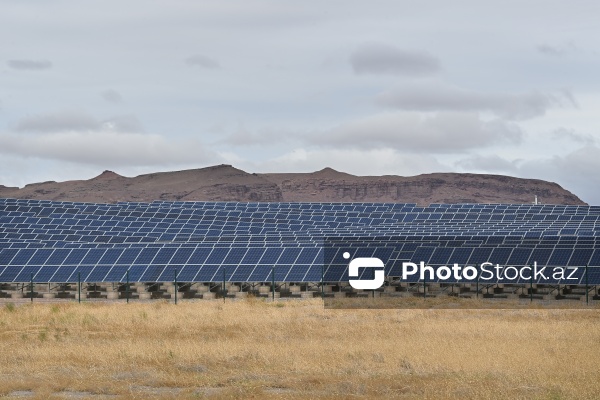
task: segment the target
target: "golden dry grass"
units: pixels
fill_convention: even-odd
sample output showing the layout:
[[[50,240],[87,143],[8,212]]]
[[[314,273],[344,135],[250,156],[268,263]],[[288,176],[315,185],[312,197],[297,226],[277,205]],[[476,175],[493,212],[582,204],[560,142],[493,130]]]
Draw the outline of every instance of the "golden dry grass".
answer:
[[[224,303],[217,301],[184,302],[177,305],[162,302],[144,303],[33,304],[14,307],[4,305],[0,311],[0,395],[32,394],[34,398],[264,398],[426,398],[495,399],[499,398],[548,399],[598,399],[600,391],[600,365],[598,359],[600,340],[600,310],[325,310],[320,300],[266,302],[250,299]]]

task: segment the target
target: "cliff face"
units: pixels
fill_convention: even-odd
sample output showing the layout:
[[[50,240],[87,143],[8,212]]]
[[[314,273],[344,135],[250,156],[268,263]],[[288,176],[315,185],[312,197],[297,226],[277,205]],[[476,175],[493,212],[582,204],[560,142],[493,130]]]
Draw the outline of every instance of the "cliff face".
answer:
[[[19,189],[16,187],[7,187],[3,185],[0,185],[0,198],[2,195],[2,193],[6,193],[14,191]]]
[[[441,173],[422,175],[411,177],[387,176],[361,177],[331,172],[325,175],[319,172],[311,174],[268,174],[264,177],[278,184],[286,201],[397,202],[417,203],[425,205],[433,203],[531,203],[537,194],[539,200],[548,204],[586,204],[575,195],[552,182],[495,175]]]
[[[531,203],[536,195],[541,202],[549,204],[585,204],[576,196],[555,183],[539,180],[523,179],[498,175],[457,174],[451,173],[429,174],[410,177],[392,176],[356,176],[336,171],[329,168],[312,173],[280,174],[251,174],[227,165],[221,165],[201,169],[147,174],[128,179],[108,170],[89,180],[30,184],[21,189],[0,186],[0,197],[22,198],[93,202],[140,201],[166,200],[171,201],[231,201],[266,202],[281,201],[304,202],[402,202],[426,205],[432,203]]]

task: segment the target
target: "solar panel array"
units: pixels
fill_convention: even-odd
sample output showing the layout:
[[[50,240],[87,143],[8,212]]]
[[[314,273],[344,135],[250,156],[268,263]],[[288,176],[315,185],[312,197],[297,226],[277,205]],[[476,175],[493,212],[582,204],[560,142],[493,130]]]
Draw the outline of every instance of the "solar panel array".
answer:
[[[342,252],[351,251],[353,257],[378,257],[386,261],[386,275],[399,277],[402,261],[422,261],[433,266],[452,265],[476,265],[488,261],[506,266],[524,266],[536,263],[541,266],[579,267],[600,265],[600,206],[480,204],[433,204],[425,208],[412,204],[380,203],[250,203],[228,202],[170,202],[99,204],[32,200],[0,199],[0,282],[28,282],[32,277],[35,282],[75,282],[79,275],[84,282],[123,282],[127,273],[130,281],[153,282],[173,281],[175,274],[181,282],[266,282],[274,279],[280,282],[335,282],[347,280],[347,260],[342,258]],[[590,268],[590,272],[578,272],[578,282],[600,283],[596,268]]]

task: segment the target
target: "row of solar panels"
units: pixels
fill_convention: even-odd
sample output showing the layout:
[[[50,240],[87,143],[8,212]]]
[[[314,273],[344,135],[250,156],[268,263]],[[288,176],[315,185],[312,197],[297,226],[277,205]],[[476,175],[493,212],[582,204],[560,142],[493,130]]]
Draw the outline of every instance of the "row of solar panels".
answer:
[[[398,232],[419,231],[480,230],[490,232],[497,230],[503,230],[542,231],[564,229],[582,229],[592,231],[600,231],[600,226],[593,223],[562,223],[542,224],[534,223],[530,224],[516,223],[466,223],[450,224],[446,223],[422,225],[414,223],[410,224],[400,223],[392,224],[362,225],[354,223],[333,223],[329,222],[320,224],[299,224],[293,221],[286,223],[273,224],[265,223],[230,223],[222,224],[216,223],[208,225],[200,224],[172,224],[164,222],[156,223],[130,224],[121,224],[115,221],[117,223],[80,225],[62,225],[58,224],[48,225],[8,224],[0,224],[0,233],[11,233],[76,234],[104,234],[110,232],[125,232],[129,234],[162,233],[189,234],[206,234],[211,231],[222,231],[223,233],[248,231],[254,233],[258,233],[265,229],[283,232],[319,232],[334,229],[356,230],[360,229],[386,231],[398,230]]]
[[[410,223],[424,226],[441,224],[446,225],[465,223],[505,223],[519,223],[530,225],[581,223],[595,224],[598,220],[598,216],[590,215],[534,215],[529,218],[519,218],[514,214],[499,215],[485,214],[452,214],[444,215],[448,218],[432,219],[419,219],[417,214],[390,214],[391,218],[381,218],[376,216],[366,217],[354,217],[327,215],[311,216],[290,216],[280,215],[275,218],[228,217],[205,216],[200,219],[183,219],[163,217],[146,218],[113,216],[107,217],[92,215],[80,215],[70,214],[66,217],[27,217],[15,212],[11,215],[0,216],[0,224],[10,227],[21,224],[37,226],[55,225],[59,224],[65,226],[74,225],[115,226],[139,226],[157,224],[196,224],[204,226],[234,224],[240,225],[247,224],[273,224],[278,225],[290,223],[299,227],[332,223],[345,223],[361,225],[372,225]]]
[[[348,280],[347,265],[339,262],[343,250],[353,250],[348,248],[329,251],[334,255],[331,260],[323,260],[323,249],[316,247],[271,247],[267,248],[251,247],[237,247],[227,248],[218,247],[214,248],[175,248],[145,249],[145,253],[139,249],[88,249],[79,251],[60,249],[40,249],[31,254],[23,254],[21,249],[0,271],[0,282],[74,282],[78,280],[89,282],[122,282],[126,280],[156,282],[173,281],[176,273],[178,281],[193,282],[218,282],[224,280],[232,282],[266,282],[272,279],[281,282],[339,282]],[[421,246],[413,255],[434,258],[445,251],[449,254],[456,253],[455,259],[488,259],[483,252],[475,253],[483,248],[429,249]],[[393,254],[392,248],[378,247],[369,249],[362,247],[355,255],[391,259]],[[402,276],[400,259],[388,263],[387,276]],[[597,274],[586,278],[588,285],[600,284]],[[573,251],[566,249],[569,257],[582,257],[583,250]],[[362,269],[361,278],[368,278],[372,270]],[[40,266],[32,259],[42,259],[48,257],[46,264]],[[405,279],[413,283],[421,280],[417,275]],[[600,261],[600,254],[596,251],[591,251],[592,258]],[[154,260],[150,263],[138,263],[140,257]],[[1,251],[0,257],[8,259],[11,255]],[[60,264],[52,264],[52,256],[57,261],[65,260]],[[569,284],[580,284],[582,280],[565,282]],[[191,262],[193,257],[203,256],[196,262]],[[488,257],[495,257],[494,250],[490,250]],[[508,254],[513,249],[499,249]],[[579,270],[588,269],[584,266],[576,265]],[[468,262],[460,265],[479,265]],[[599,268],[588,267],[594,272]],[[428,265],[439,266],[431,261]],[[582,270],[577,276],[582,278]],[[576,269],[566,268],[570,272]],[[560,283],[547,281],[542,283]],[[507,268],[509,263],[501,268]]]
[[[27,199],[1,198],[0,204],[37,205],[88,207],[86,206],[111,207],[117,206],[124,207],[158,207],[175,208],[180,207],[217,208],[285,208],[292,207],[306,209],[340,208],[365,207],[386,207],[390,208],[417,207],[417,203],[404,203],[354,202],[349,203],[333,202],[256,202],[216,201],[169,201],[157,200],[150,202],[133,202],[99,203],[60,201],[37,199]],[[439,203],[431,203],[427,208],[435,209],[442,208],[475,208],[479,209],[492,208],[506,209],[511,208],[565,208],[594,207],[600,209],[600,206],[539,204],[487,203],[461,203],[457,204]]]
[[[597,237],[598,227],[568,228],[557,229],[529,228],[521,226],[504,226],[500,225],[447,227],[438,226],[425,229],[409,225],[395,226],[355,227],[346,227],[332,228],[326,227],[295,231],[281,227],[258,227],[231,229],[194,229],[184,230],[178,227],[174,229],[167,227],[154,228],[88,227],[89,229],[72,229],[73,226],[64,229],[48,230],[28,228],[0,228],[0,241],[25,241],[56,242],[60,241],[71,242],[77,241],[101,243],[153,242],[160,241],[201,241],[207,238],[226,236],[257,237],[269,236],[278,237],[284,236],[295,237],[311,236],[317,238],[327,236],[405,236],[426,235],[461,236],[514,236],[522,240],[545,237],[550,239],[560,236],[575,238]]]
[[[91,213],[98,212],[99,214],[125,212],[171,213],[180,212],[196,212],[229,214],[259,212],[286,212],[290,213],[299,212],[303,213],[318,212],[352,212],[367,213],[390,212],[433,213],[481,212],[486,213],[568,214],[573,213],[600,214],[600,206],[533,205],[505,205],[461,204],[457,205],[445,204],[431,205],[427,207],[419,207],[414,204],[382,203],[246,203],[227,202],[149,203],[128,203],[106,204],[59,202],[48,202],[28,200],[0,199],[0,211],[31,212],[35,214],[52,212],[57,213]]]
[[[596,244],[598,207],[575,207],[492,205],[438,205],[427,207],[400,204],[280,203],[257,204],[200,202],[194,203],[121,203],[114,205],[21,201],[0,199],[0,282],[44,281],[67,282],[80,278],[84,281],[123,281],[126,273],[131,281],[166,281],[177,271],[180,281],[219,281],[223,279],[240,282],[258,282],[270,280],[269,275],[274,274],[277,281],[319,281],[324,271],[328,282],[347,280],[347,260],[339,259],[342,249],[354,249],[353,256],[377,256],[387,261],[388,274],[396,274],[403,261],[422,261],[434,265],[490,262],[511,265],[526,265],[535,261],[540,265],[573,266],[600,265],[600,243]]]
[[[495,263],[514,265],[526,265],[535,261],[542,265],[600,265],[600,261],[591,255],[596,251],[600,256],[600,248],[595,244],[582,243],[568,244],[523,243],[516,247],[501,243],[496,244],[490,243],[485,244],[461,243],[442,241],[409,241],[394,242],[389,240],[356,242],[345,240],[341,243],[358,243],[366,247],[382,247],[395,249],[403,260],[416,260],[436,264],[459,263],[479,263],[491,260]],[[137,244],[116,247],[119,251],[127,250],[126,254],[135,254],[137,258],[126,261],[133,263],[184,263],[189,260],[194,263],[202,263],[206,261],[201,254],[217,249],[226,249],[229,258],[223,256],[222,263],[246,263],[238,249],[265,249],[284,246],[295,249],[323,247],[313,243],[304,242],[262,243],[257,242],[244,244],[238,243],[208,242],[182,245],[174,244]],[[69,265],[92,262],[103,264],[120,263],[125,260],[101,259],[100,255],[108,257],[115,247],[101,247],[88,244],[76,244],[72,247],[54,248],[7,248],[0,250],[1,254],[0,265],[17,264],[21,265],[34,264],[42,264],[61,265],[62,256],[69,256],[62,261]],[[188,259],[182,260],[170,258],[177,250],[189,255]],[[306,260],[301,257],[289,262],[313,263],[314,259]],[[197,254],[192,258],[188,249],[197,249]],[[328,240],[323,243],[338,243]],[[94,255],[97,259],[86,259]],[[469,254],[465,253],[464,249],[469,249]],[[233,258],[237,254],[239,259]]]
[[[27,228],[14,230],[10,229],[0,232],[0,238],[16,240],[106,241],[111,238],[121,238],[126,240],[133,237],[146,238],[143,240],[152,240],[193,241],[206,236],[239,235],[280,235],[299,236],[308,235],[313,236],[346,235],[354,236],[359,235],[393,235],[398,236],[413,235],[470,235],[536,237],[547,236],[598,236],[599,227],[582,226],[550,227],[546,228],[540,227],[512,226],[471,226],[426,228],[410,226],[382,226],[370,227],[342,226],[334,227],[328,226],[302,230],[285,229],[285,227],[257,226],[253,227],[239,227],[235,229],[222,229],[218,228],[186,230],[175,228],[137,229],[107,228],[78,229],[34,230]]]
[[[138,243],[147,244],[171,242],[176,243],[195,243],[202,242],[208,239],[217,238],[222,238],[226,241],[235,241],[238,235],[224,236],[208,236],[196,237],[182,236],[168,237],[169,240],[161,240],[166,238],[166,235],[158,238],[135,236],[123,237],[125,236],[93,236],[71,235],[53,235],[45,240],[27,240],[27,238],[5,239],[0,239],[0,248],[6,248],[20,245],[22,243],[29,243],[49,247],[59,247],[65,244],[76,242],[89,244],[88,243],[100,245],[112,245],[131,244]],[[295,237],[287,235],[255,235],[257,241],[263,241],[278,242],[287,237]],[[516,246],[521,245],[527,241],[533,239],[555,238],[556,236],[526,235],[519,240],[510,244]],[[586,241],[591,236],[568,236],[568,238],[579,238]],[[321,236],[309,236],[310,241],[318,242]],[[343,235],[349,237],[360,237],[365,235],[364,232],[360,232],[355,235]],[[378,232],[373,236],[384,236],[386,232]],[[392,236],[401,236],[392,231]],[[296,238],[302,238],[306,235],[300,235]],[[505,237],[498,235],[490,237]],[[247,239],[240,239],[239,241],[247,241]],[[414,232],[409,233],[414,235]]]
[[[539,265],[568,266],[600,265],[600,249],[593,244],[557,245],[536,243],[523,244],[519,247],[502,245],[482,244],[478,247],[468,246],[464,243],[452,243],[455,247],[440,246],[451,243],[417,241],[395,242],[387,240],[364,241],[330,240],[325,246],[296,242],[281,244],[271,243],[267,244],[209,243],[190,245],[167,244],[163,245],[134,245],[127,248],[71,248],[7,249],[0,250],[0,266],[12,267],[0,274],[0,281],[21,280],[24,274],[35,268],[65,268],[73,270],[79,266],[101,267],[106,270],[115,265],[131,265],[148,266],[157,265],[182,267],[192,265],[197,269],[205,265],[252,265],[267,268],[274,266],[318,266],[333,260],[323,259],[322,249],[337,248],[346,250],[367,248],[375,251],[392,250],[396,252],[395,258],[384,258],[391,262],[390,266],[397,265],[403,261],[422,261],[430,265],[465,264],[475,265],[490,261],[495,264],[524,266],[535,263]],[[358,256],[351,253],[352,257]]]
[[[98,222],[108,223],[115,221],[126,223],[155,223],[159,222],[207,224],[213,222],[225,223],[229,222],[242,223],[281,223],[287,221],[295,221],[303,224],[333,222],[347,222],[365,224],[398,223],[453,223],[468,222],[473,223],[500,222],[547,223],[558,222],[562,223],[575,222],[597,222],[600,215],[566,214],[516,214],[466,213],[435,213],[429,214],[421,213],[374,213],[370,214],[354,213],[309,214],[253,213],[231,216],[182,214],[165,213],[161,214],[119,215],[75,214],[50,214],[46,216],[15,212],[0,212],[0,224],[23,224],[50,225],[58,223],[71,225]]]
[[[435,235],[415,235],[414,231],[411,235],[396,235],[376,234],[370,235],[362,230],[353,235],[341,235],[340,233],[322,236],[282,234],[278,235],[227,235],[198,237],[198,240],[190,241],[190,243],[266,243],[294,242],[315,243],[321,243],[325,239],[332,237],[366,241],[377,241],[401,238],[401,242],[434,243],[442,246],[448,244],[455,246],[465,245],[469,246],[492,245],[525,246],[552,246],[559,245],[563,246],[584,245],[595,246],[600,243],[600,237],[595,236],[546,236],[538,238],[524,237],[517,235],[469,235],[462,232],[458,235],[444,235],[439,232]],[[117,241],[113,243],[104,240],[95,242],[79,241],[39,241],[4,239],[0,239],[0,248],[26,248],[28,244],[36,244],[30,247],[46,246],[51,247],[62,247],[83,246],[110,247],[116,244],[123,245],[153,245],[157,243],[174,243],[180,246],[180,242],[170,241],[144,241],[134,237],[130,240],[122,241],[122,237],[116,237]]]
[[[0,222],[1,232],[16,232],[20,230],[67,230],[81,229],[144,230],[148,232],[158,229],[189,229],[190,231],[198,229],[247,229],[261,227],[268,227],[291,230],[305,230],[332,227],[338,228],[349,227],[367,227],[374,226],[380,228],[392,228],[431,229],[444,228],[448,229],[457,228],[479,227],[483,229],[491,227],[501,227],[530,229],[537,228],[541,229],[554,228],[579,228],[583,227],[594,228],[597,223],[588,221],[570,222],[566,221],[542,223],[534,221],[526,222],[504,221],[506,222],[492,221],[468,222],[457,221],[453,222],[440,222],[433,224],[422,224],[411,220],[410,224],[406,222],[382,222],[378,223],[365,221],[341,222],[326,221],[318,222],[314,221],[280,220],[280,222],[238,222],[209,221],[196,223],[190,222],[173,222],[162,220],[149,222],[139,221],[82,221],[64,220],[64,224],[60,223],[60,219],[51,224],[30,224],[26,222]]]
[[[499,219],[498,215],[520,219],[526,219],[535,218],[539,220],[570,216],[599,216],[600,212],[588,209],[579,209],[579,212],[564,212],[552,210],[530,212],[507,210],[499,210],[495,212],[491,210],[457,210],[447,209],[430,212],[415,209],[405,210],[391,210],[369,211],[325,210],[267,210],[263,211],[233,210],[175,209],[167,210],[99,210],[88,212],[72,208],[46,208],[38,209],[27,207],[0,207],[0,216],[8,216],[15,215],[31,217],[51,217],[68,218],[75,215],[96,216],[114,216],[118,217],[188,219],[198,219],[202,217],[243,218],[260,218],[271,219],[295,217],[308,218],[326,215],[331,216],[369,218],[388,218],[401,219],[407,214],[413,219],[433,220],[438,219],[461,219],[470,218],[474,215],[494,216]]]
[[[551,235],[550,231],[564,230],[563,235],[569,234],[573,235],[580,231],[586,231],[583,235],[592,235],[596,232],[600,231],[600,227],[592,224],[557,224],[544,226],[536,225],[512,224],[485,224],[439,225],[433,226],[403,225],[399,224],[370,226],[351,224],[325,224],[321,226],[301,226],[290,224],[272,225],[274,224],[212,225],[207,227],[203,226],[178,226],[157,224],[153,226],[129,227],[109,225],[101,226],[70,225],[66,226],[54,225],[50,227],[40,227],[23,225],[18,227],[4,226],[0,228],[0,236],[17,239],[17,235],[121,235],[125,236],[142,235],[157,237],[163,234],[186,235],[243,234],[265,234],[265,232],[277,232],[293,234],[302,233],[320,235],[324,232],[335,230],[339,231],[343,230],[351,232],[363,229],[368,232],[398,232],[399,234],[409,232],[424,232],[479,231],[491,234],[497,231],[508,232],[512,231],[529,232],[546,232],[546,235]]]

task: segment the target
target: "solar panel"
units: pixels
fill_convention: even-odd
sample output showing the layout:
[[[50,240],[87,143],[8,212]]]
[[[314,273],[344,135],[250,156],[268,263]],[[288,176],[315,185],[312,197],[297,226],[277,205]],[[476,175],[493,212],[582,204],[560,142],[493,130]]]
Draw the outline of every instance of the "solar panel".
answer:
[[[28,273],[41,280],[72,279],[76,272],[98,281],[122,280],[127,269],[133,279],[166,279],[175,265],[187,279],[215,279],[225,269],[238,281],[265,280],[271,267],[276,266],[278,280],[317,279],[324,260],[322,237],[329,236],[407,238],[394,243],[396,260],[418,260],[438,265],[494,262],[525,266],[535,261],[540,265],[560,265],[571,266],[600,263],[600,255],[596,255],[600,207],[462,204],[458,205],[433,204],[427,207],[418,207],[413,204],[341,203],[267,203],[170,202],[99,204],[3,199],[0,208],[0,279],[24,279]],[[263,243],[258,248],[252,243]]]

